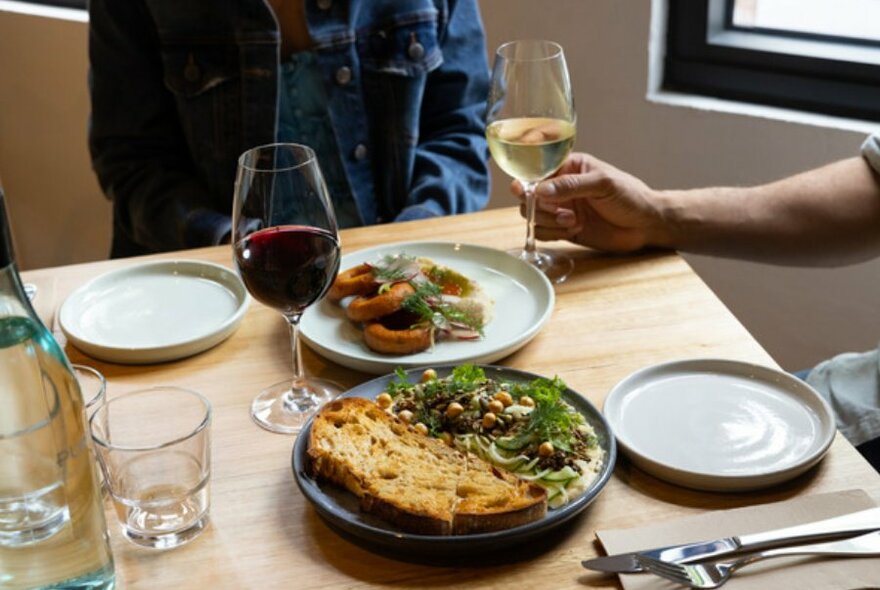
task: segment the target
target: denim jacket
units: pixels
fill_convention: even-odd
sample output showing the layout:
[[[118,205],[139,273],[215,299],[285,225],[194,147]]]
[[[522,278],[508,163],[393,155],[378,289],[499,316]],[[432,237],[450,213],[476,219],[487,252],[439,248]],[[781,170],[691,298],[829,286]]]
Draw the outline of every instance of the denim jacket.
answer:
[[[248,148],[277,140],[280,37],[275,17],[264,0],[91,0],[89,5],[92,114],[89,141],[93,164],[102,188],[114,204],[113,257],[220,243],[229,230],[237,157]],[[483,134],[488,75],[483,31],[475,0],[305,0],[306,19],[327,91],[328,104],[342,161],[365,224],[467,212],[482,208],[488,200],[487,150]]]

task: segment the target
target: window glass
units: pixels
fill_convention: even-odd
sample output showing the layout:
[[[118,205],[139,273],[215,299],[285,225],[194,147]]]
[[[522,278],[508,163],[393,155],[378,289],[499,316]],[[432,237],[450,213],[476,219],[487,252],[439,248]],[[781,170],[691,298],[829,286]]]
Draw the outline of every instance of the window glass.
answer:
[[[762,29],[857,40],[880,41],[880,0],[730,0],[733,2],[732,21],[734,27],[744,29]]]

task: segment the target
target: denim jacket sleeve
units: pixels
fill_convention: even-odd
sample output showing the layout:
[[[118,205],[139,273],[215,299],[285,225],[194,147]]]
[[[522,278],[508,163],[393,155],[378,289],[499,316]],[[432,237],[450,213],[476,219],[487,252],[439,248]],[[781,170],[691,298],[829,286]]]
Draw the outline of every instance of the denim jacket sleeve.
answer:
[[[483,27],[475,0],[449,1],[447,25],[441,41],[443,63],[429,74],[421,107],[420,140],[416,150],[413,174],[407,206],[398,215],[396,221],[403,221],[479,210],[485,206],[489,197],[488,151],[484,133],[484,122],[489,76]]]
[[[90,0],[89,5],[89,25],[90,85],[92,108],[89,133],[89,145],[94,169],[104,192],[114,203],[114,256],[199,246],[219,243],[232,224],[228,217],[210,209],[207,189],[197,177],[177,115],[173,100],[163,85],[163,71],[157,34],[143,0]],[[120,242],[131,244],[120,248]]]

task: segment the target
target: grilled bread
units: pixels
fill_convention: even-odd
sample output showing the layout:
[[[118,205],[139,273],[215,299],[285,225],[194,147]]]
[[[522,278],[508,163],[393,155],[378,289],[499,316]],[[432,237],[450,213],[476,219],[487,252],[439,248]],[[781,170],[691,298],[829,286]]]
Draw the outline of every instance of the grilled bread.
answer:
[[[539,519],[546,513],[547,499],[545,490],[522,480],[474,456],[459,452],[438,439],[423,435],[380,408],[374,402],[361,398],[343,398],[326,404],[312,423],[308,454],[311,474],[345,487],[361,499],[361,508],[408,532],[437,535],[463,534],[494,531],[509,528]]]

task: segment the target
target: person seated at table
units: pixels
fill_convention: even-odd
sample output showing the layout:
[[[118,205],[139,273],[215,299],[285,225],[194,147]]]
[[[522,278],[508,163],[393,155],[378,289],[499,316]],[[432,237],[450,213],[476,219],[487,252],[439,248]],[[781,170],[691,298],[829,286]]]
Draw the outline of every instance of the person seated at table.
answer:
[[[481,210],[488,201],[488,170],[483,118],[488,87],[488,70],[483,29],[475,0],[242,0],[238,2],[179,2],[175,0],[92,0],[89,4],[91,118],[89,142],[93,165],[104,192],[113,202],[113,257],[219,244],[229,239],[237,157],[250,147],[276,142],[300,142],[315,148],[332,197],[340,228]]]
[[[664,191],[654,190],[639,179],[585,153],[573,153],[554,176],[537,186],[536,238],[543,240],[566,240],[595,249],[612,252],[630,252],[654,247],[773,263],[806,266],[837,266],[859,262],[880,256],[880,136],[873,135],[864,142],[860,155],[765,185],[742,188],[723,187]],[[846,353],[822,363],[808,372],[806,381],[824,395],[834,409],[839,431],[880,471],[880,352],[876,350],[860,353]],[[521,195],[522,188],[514,184],[514,192]]]

